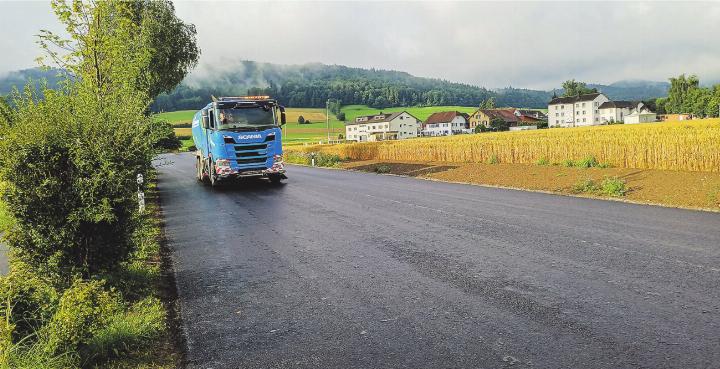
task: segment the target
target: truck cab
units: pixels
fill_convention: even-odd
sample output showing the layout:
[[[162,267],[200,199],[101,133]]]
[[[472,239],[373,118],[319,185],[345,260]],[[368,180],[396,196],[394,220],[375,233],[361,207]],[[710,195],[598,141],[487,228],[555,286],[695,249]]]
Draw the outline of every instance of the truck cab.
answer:
[[[195,114],[192,123],[192,134],[195,147],[196,175],[198,180],[215,186],[222,182],[240,178],[265,178],[276,184],[286,178],[282,154],[281,127],[286,121],[284,108],[268,96],[245,96],[241,97],[223,97],[216,99]]]

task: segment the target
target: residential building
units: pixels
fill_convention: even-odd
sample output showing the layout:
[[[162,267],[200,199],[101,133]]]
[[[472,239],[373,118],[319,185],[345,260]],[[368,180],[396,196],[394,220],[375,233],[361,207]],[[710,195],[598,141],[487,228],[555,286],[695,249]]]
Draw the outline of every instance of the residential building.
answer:
[[[421,134],[424,136],[441,136],[465,133],[471,133],[471,131],[468,127],[468,115],[455,111],[448,111],[446,112],[437,112],[429,116],[423,124]]]
[[[380,113],[375,115],[363,116],[358,117],[353,121],[346,124],[346,140],[359,142],[406,139],[418,137],[420,133],[421,121],[407,112],[386,113]]]
[[[520,109],[515,109],[515,115],[519,117],[523,116],[528,117],[534,118],[538,121],[546,121],[547,119],[547,115],[541,111],[540,110]]]
[[[607,101],[599,106],[600,120],[602,124],[613,123],[619,123],[624,121],[624,117],[632,113],[636,109],[641,109],[645,106],[642,102],[624,101]]]
[[[511,127],[520,126],[536,125],[542,121],[546,120],[547,116],[542,112],[537,110],[506,108],[502,108],[498,109],[478,109],[469,116],[469,121],[468,128],[474,131],[478,125],[482,125],[489,129],[492,118],[497,118],[501,119]]]
[[[548,106],[548,123],[549,127],[569,127],[598,125],[603,124],[600,118],[600,114],[599,107],[604,103],[610,101],[603,93],[591,93],[577,96],[561,97],[556,97],[551,100]]]
[[[657,114],[646,108],[640,108],[636,109],[628,115],[625,115],[623,122],[627,124],[645,123],[656,122],[657,120]]]

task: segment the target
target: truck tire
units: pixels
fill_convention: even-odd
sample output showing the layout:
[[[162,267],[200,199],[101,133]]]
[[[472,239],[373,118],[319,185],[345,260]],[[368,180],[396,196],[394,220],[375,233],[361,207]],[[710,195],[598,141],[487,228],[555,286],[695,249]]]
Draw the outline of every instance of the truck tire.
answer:
[[[215,165],[211,160],[209,174],[209,179],[211,187],[216,187],[219,185],[219,181],[216,174]]]
[[[275,185],[280,183],[283,178],[279,175],[273,175],[268,177],[271,184]]]
[[[195,162],[196,168],[196,179],[201,182],[203,181],[203,167],[201,158],[198,156],[196,156],[196,164]]]

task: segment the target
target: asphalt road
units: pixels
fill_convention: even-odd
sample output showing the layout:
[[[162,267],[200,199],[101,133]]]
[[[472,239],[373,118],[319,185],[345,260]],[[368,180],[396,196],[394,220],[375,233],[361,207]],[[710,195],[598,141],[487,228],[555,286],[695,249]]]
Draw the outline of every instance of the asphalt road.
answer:
[[[196,183],[190,154],[164,156],[159,183],[167,234],[173,254],[182,320],[187,342],[187,365],[192,368],[720,368],[720,214],[690,211],[344,171],[290,166],[286,185],[252,184],[217,190]]]

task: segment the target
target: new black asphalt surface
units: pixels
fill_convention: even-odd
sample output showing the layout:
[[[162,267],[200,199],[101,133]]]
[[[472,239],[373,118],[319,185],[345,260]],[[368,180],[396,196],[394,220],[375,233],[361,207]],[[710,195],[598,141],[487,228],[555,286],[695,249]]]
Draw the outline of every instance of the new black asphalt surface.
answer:
[[[187,153],[163,156],[159,181],[167,235],[173,255],[183,327],[187,342],[187,367],[196,368],[720,368],[720,214],[429,181],[392,176],[292,166],[283,185],[252,183],[225,189],[212,189],[195,182],[192,157]]]

